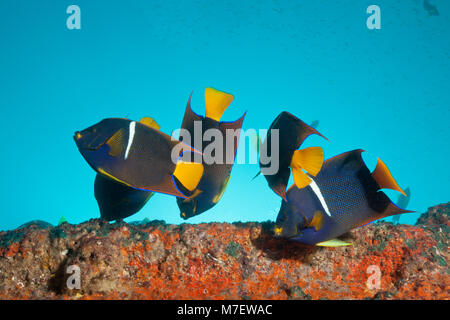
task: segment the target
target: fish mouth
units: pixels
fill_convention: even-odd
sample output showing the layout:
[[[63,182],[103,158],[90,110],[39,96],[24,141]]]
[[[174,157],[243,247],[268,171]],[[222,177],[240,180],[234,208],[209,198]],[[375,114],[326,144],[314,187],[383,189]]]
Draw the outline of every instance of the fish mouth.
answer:
[[[107,139],[101,143],[94,147],[89,144],[86,145],[86,144],[82,142],[83,135],[81,132],[77,131],[76,131],[73,136],[73,138],[79,149],[85,151],[97,151],[105,144],[106,144]]]

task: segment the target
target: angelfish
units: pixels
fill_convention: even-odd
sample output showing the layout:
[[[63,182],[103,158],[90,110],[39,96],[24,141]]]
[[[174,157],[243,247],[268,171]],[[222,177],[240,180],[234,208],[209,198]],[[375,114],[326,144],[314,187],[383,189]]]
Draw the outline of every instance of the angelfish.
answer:
[[[365,225],[375,220],[389,216],[413,211],[405,210],[396,206],[381,189],[385,188],[395,190],[405,195],[405,193],[395,181],[386,165],[379,158],[375,169],[372,173],[364,163],[361,154],[364,150],[354,150],[339,155],[327,160],[320,171],[315,177],[311,177],[312,183],[307,187],[300,189],[294,185],[287,191],[287,201],[283,201],[277,218],[274,230],[276,236],[286,238],[310,245],[329,246],[344,246],[349,244],[336,238],[354,228]]]
[[[204,169],[202,164],[198,163],[182,161],[182,154],[191,152],[195,153],[199,151],[172,138],[166,134],[148,125],[145,120],[141,122],[120,118],[108,118],[80,132],[75,133],[74,139],[82,155],[91,167],[101,175],[132,188],[147,191],[164,193],[184,198],[188,197],[176,186],[181,185],[185,190],[190,191],[196,188],[203,174]],[[179,154],[177,159],[173,159],[172,151],[176,146]]]
[[[222,122],[220,120],[224,112],[234,99],[233,95],[211,88],[205,88],[205,117],[201,116],[193,112],[190,105],[191,97],[189,98],[186,109],[181,128],[187,130],[191,139],[200,140],[202,145],[193,144],[197,150],[205,151],[209,144],[204,142],[201,136],[196,135],[195,124],[200,125],[203,133],[210,129],[217,129],[220,133],[223,140],[223,150],[216,150],[216,158],[220,153],[222,156],[220,163],[207,163],[203,157],[202,162],[205,168],[204,174],[195,190],[190,195],[187,199],[176,198],[180,211],[180,215],[184,220],[202,213],[216,205],[222,197],[230,180],[230,176],[238,145],[239,135],[240,131],[245,115],[233,122]],[[227,134],[227,130],[232,131],[232,143],[226,142]]]
[[[272,147],[272,130],[278,130],[279,138],[278,144],[279,156],[279,170],[274,174],[264,174],[264,168],[268,166],[263,164],[260,157],[260,164],[261,172],[265,177],[271,189],[286,201],[286,191],[291,171],[292,170],[293,177],[295,184],[298,188],[304,188],[312,182],[310,176],[316,176],[320,170],[324,159],[323,150],[319,147],[311,147],[297,150],[308,136],[312,134],[316,134],[327,139],[315,129],[290,113],[283,112],[278,115],[269,128],[266,138],[260,147],[273,157],[272,152],[275,152]],[[309,175],[304,172],[305,170]]]
[[[109,221],[123,219],[132,215],[141,210],[148,201],[154,194],[153,192],[144,190],[135,189],[116,181],[101,174],[97,173],[94,185],[94,194],[98,204],[100,211],[101,218],[105,219]],[[160,127],[155,120],[149,117],[145,117],[139,121],[159,131]]]

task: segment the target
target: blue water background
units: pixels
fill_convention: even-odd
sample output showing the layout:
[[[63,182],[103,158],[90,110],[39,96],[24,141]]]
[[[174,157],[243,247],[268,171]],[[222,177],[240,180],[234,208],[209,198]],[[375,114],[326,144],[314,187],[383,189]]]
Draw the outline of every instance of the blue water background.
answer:
[[[40,219],[56,224],[62,215],[72,224],[100,216],[93,192],[94,172],[81,157],[72,139],[73,133],[108,117],[154,117],[167,134],[180,126],[189,94],[194,91],[192,102],[195,111],[204,115],[203,88],[211,86],[234,94],[235,100],[223,116],[224,120],[233,121],[247,111],[244,128],[267,128],[278,113],[286,109],[307,122],[320,120],[319,129],[331,142],[315,137],[310,137],[304,146],[321,145],[327,158],[358,147],[368,150],[367,163],[372,169],[377,156],[385,162],[401,186],[411,188],[412,197],[408,208],[419,213],[401,216],[400,223],[412,223],[430,206],[449,201],[449,176],[450,36],[450,2],[446,0],[430,0],[439,10],[439,16],[430,16],[424,9],[422,0],[382,1],[349,0],[333,1],[268,0],[188,1],[155,0],[149,1],[102,1],[98,0],[46,1],[1,0],[0,6],[0,101],[2,120],[0,128],[1,146],[0,229],[10,229],[31,220]],[[219,204],[208,212],[187,221],[193,223],[216,221],[263,221],[275,219],[281,200],[271,191],[262,177],[250,180],[260,168],[254,165],[235,165],[227,191]],[[157,193],[143,210],[126,220],[159,219],[171,223],[182,223],[175,198]],[[66,9],[71,3],[81,7],[82,30],[68,30]],[[368,30],[366,7],[375,3],[381,7],[381,30]],[[397,200],[396,192],[388,192],[392,199]]]

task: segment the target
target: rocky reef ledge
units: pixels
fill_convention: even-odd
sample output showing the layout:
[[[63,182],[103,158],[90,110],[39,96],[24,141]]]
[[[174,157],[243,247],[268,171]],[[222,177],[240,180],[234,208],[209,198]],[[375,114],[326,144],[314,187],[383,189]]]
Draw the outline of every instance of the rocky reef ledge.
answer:
[[[97,218],[75,226],[65,223],[55,227],[42,222],[32,222],[13,231],[0,232],[0,299],[449,299],[450,283],[448,261],[450,203],[433,207],[423,214],[416,225],[398,225],[382,222],[351,230],[343,239],[353,242],[354,246],[335,248],[310,247],[272,238],[272,223],[223,223],[168,225],[160,221],[109,224]],[[80,287],[76,289],[78,274]]]

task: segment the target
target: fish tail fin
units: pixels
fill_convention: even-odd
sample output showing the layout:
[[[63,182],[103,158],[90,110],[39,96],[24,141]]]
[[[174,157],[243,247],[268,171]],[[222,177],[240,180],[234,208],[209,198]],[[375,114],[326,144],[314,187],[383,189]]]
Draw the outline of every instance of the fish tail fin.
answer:
[[[230,105],[234,98],[233,95],[211,88],[205,88],[205,107],[206,111],[205,115],[209,118],[220,122],[220,119],[227,108]]]
[[[307,174],[303,172],[300,168],[296,167],[295,166],[292,170],[292,171],[294,182],[297,188],[301,189],[304,188],[309,185],[312,181],[307,175]]]
[[[401,193],[405,196],[407,196],[406,194],[400,187],[392,176],[387,166],[378,158],[377,164],[375,170],[372,172],[372,176],[376,181],[380,187],[380,189],[384,189],[383,188],[395,190]]]
[[[189,190],[189,191],[193,191],[198,185],[203,175],[204,169],[203,165],[199,163],[179,161],[176,165],[175,170],[173,174],[185,188]]]
[[[291,162],[291,167],[294,168],[301,167],[306,171],[313,176],[316,176],[319,172],[322,166],[324,159],[324,155],[323,151],[321,147],[311,147],[299,150],[296,150],[293,155]]]
[[[149,117],[144,117],[140,120],[140,124],[141,123],[150,127],[157,130],[160,130],[161,127],[153,118]]]

